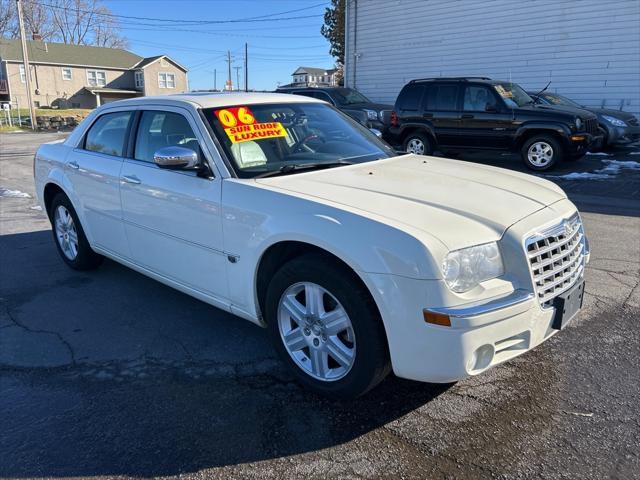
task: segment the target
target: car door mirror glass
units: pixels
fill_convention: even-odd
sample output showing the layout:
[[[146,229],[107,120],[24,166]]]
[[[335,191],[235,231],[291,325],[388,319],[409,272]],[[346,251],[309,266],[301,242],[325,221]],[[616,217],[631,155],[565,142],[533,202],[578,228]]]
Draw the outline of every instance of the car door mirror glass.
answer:
[[[162,168],[173,169],[179,169],[183,170],[188,169],[196,169],[199,165],[199,161],[197,153],[193,150],[188,148],[177,146],[169,146],[158,149],[154,154],[154,163]]]

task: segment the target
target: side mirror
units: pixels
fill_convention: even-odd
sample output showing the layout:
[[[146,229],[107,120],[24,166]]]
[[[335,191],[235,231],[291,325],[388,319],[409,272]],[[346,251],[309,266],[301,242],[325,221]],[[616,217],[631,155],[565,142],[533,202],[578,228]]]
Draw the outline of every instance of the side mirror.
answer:
[[[495,104],[487,103],[485,106],[485,111],[488,112],[496,112],[498,111],[496,106]]]
[[[382,138],[382,132],[380,130],[373,128],[368,129],[377,137],[380,138]]]
[[[154,163],[161,168],[172,169],[194,169],[198,167],[199,161],[197,153],[190,149],[178,146],[170,146],[161,148],[154,153]]]

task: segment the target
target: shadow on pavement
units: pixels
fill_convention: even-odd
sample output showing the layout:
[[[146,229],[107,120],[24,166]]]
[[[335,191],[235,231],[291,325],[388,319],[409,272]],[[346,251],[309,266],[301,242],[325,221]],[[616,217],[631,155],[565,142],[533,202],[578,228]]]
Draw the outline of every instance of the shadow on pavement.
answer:
[[[87,273],[70,271],[57,256],[49,231],[0,236],[1,271],[0,300],[6,315],[0,318],[0,346],[6,346],[0,370],[0,477],[16,478],[78,476],[158,476],[195,472],[202,469],[277,458],[309,452],[345,443],[414,411],[447,390],[448,385],[429,385],[390,378],[371,393],[353,402],[332,402],[316,397],[299,388],[274,358],[262,329],[173,290],[110,261],[97,271]],[[61,341],[60,352],[51,345]],[[6,358],[6,348],[15,353]]]

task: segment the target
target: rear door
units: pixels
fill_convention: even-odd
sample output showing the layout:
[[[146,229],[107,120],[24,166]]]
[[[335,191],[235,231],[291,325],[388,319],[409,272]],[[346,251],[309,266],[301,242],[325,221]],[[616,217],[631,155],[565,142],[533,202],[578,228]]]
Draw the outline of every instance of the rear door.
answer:
[[[459,88],[457,83],[435,83],[433,84],[428,84],[427,89],[422,99],[421,110],[421,115],[423,119],[430,122],[433,126],[438,144],[444,146],[460,146],[460,131]]]
[[[136,263],[154,272],[223,302],[228,297],[222,235],[220,203],[221,199],[221,177],[203,178],[194,171],[162,169],[153,162],[155,151],[168,146],[179,146],[194,150],[203,161],[207,161],[198,123],[189,110],[178,107],[163,107],[146,106],[141,113],[132,146],[132,156],[124,161],[121,174],[123,183],[121,190],[124,224],[132,255]]]
[[[130,256],[122,222],[122,212],[120,196],[120,173],[123,163],[123,158],[131,124],[135,113],[133,109],[121,111],[108,111],[97,118],[89,128],[79,145],[69,155],[66,167],[68,177],[79,202],[78,212],[84,229],[93,245],[116,255],[126,257]]]
[[[486,85],[476,84],[469,84],[464,86],[461,120],[461,145],[465,147],[484,149],[508,149],[510,136],[510,128],[512,124],[512,113],[504,107],[494,90]]]

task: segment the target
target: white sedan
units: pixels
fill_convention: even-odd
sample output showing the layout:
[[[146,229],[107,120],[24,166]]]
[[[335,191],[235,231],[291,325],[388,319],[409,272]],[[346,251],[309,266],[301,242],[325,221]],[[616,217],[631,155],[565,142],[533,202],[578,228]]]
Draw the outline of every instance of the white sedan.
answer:
[[[373,134],[326,103],[306,97],[276,94],[193,94],[139,98],[107,104],[95,110],[63,143],[41,145],[36,155],[34,171],[39,200],[52,222],[55,242],[63,260],[74,269],[96,268],[105,256],[206,302],[267,328],[281,357],[301,383],[324,395],[344,398],[358,396],[378,384],[391,370],[400,377],[431,382],[452,382],[476,374],[531,349],[564,327],[581,307],[588,247],[579,214],[562,190],[548,181],[511,171],[440,158],[397,154]]]

